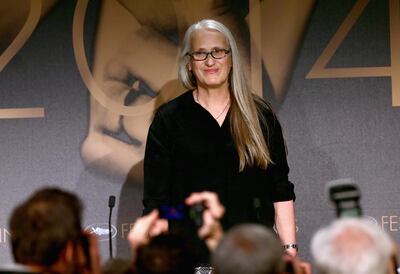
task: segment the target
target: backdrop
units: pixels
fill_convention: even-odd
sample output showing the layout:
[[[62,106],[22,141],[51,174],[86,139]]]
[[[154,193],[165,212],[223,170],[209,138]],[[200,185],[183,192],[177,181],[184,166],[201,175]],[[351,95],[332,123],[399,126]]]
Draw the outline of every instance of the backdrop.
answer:
[[[89,231],[98,235],[103,259],[108,259],[108,196],[118,197],[113,217],[113,244],[117,256],[129,257],[130,253],[126,238],[130,226],[141,213],[142,183],[143,179],[142,164],[147,131],[155,108],[185,91],[178,82],[176,62],[183,33],[189,25],[203,18],[213,18],[223,22],[231,29],[238,41],[248,80],[255,92],[270,101],[283,127],[291,170],[290,179],[295,184],[298,236],[301,256],[309,260],[309,241],[315,230],[335,218],[334,208],[329,202],[325,187],[327,181],[352,177],[361,189],[363,210],[373,223],[382,227],[399,242],[400,219],[399,211],[400,145],[400,9],[398,0],[302,0],[227,1],[223,0],[192,1],[154,0],[89,1],[85,0],[8,0],[0,2],[0,183],[1,187],[0,212],[0,264],[12,262],[8,225],[9,214],[16,205],[40,187],[54,185],[76,192],[85,203],[84,224]]]

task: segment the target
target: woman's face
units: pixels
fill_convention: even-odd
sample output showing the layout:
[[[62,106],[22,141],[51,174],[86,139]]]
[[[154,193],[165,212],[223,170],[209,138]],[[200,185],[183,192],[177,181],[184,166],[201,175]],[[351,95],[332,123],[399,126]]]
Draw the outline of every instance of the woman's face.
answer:
[[[197,80],[197,87],[208,89],[213,88],[221,88],[228,87],[228,79],[232,64],[231,53],[220,59],[214,59],[210,53],[204,61],[197,61],[192,58],[189,62],[188,67],[194,74]],[[191,42],[192,48],[192,52],[210,52],[217,49],[229,49],[229,46],[223,34],[217,31],[211,30],[196,30],[192,35]]]

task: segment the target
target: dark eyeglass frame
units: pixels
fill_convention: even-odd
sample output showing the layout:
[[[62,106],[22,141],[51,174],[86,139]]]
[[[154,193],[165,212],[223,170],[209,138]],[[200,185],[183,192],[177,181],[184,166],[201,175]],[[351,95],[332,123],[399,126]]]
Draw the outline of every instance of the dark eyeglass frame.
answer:
[[[213,49],[213,50],[208,52],[202,51],[197,51],[191,52],[186,53],[186,56],[190,56],[192,60],[197,61],[203,61],[207,59],[209,55],[213,56],[211,57],[218,60],[219,59],[225,58],[231,51],[231,49],[223,49],[217,48],[219,49]],[[197,53],[205,54],[205,57],[200,59],[199,58],[195,58],[195,56],[193,56]],[[216,57],[213,55],[217,53],[218,52],[224,52],[224,55],[220,57]]]

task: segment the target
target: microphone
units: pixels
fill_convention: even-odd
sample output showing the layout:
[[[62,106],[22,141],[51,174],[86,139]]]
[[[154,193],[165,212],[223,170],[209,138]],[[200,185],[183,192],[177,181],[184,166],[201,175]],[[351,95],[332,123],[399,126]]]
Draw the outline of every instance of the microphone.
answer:
[[[115,203],[116,197],[112,195],[109,196],[108,205],[110,210],[109,211],[109,218],[108,222],[109,232],[109,250],[111,260],[113,258],[112,245],[112,229],[111,222],[112,210],[115,205]]]
[[[108,205],[111,209],[112,208],[116,205],[115,204],[116,197],[112,195],[110,196],[109,197]]]

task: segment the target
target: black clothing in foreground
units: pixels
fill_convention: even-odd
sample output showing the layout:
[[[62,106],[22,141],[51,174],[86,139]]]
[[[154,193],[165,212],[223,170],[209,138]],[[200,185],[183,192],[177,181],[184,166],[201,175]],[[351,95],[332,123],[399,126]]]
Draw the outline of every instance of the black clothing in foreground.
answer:
[[[193,92],[189,91],[160,107],[156,113],[148,134],[144,162],[144,215],[161,204],[174,204],[181,203],[193,192],[198,192],[206,190],[216,192],[221,202],[226,208],[223,224],[226,229],[236,224],[248,222],[262,223],[272,228],[274,222],[274,202],[294,200],[295,196],[292,183],[288,181],[289,168],[287,163],[285,146],[280,125],[273,113],[264,111],[264,116],[268,124],[268,128],[262,127],[269,148],[273,163],[266,170],[256,167],[247,167],[239,173],[239,160],[230,131],[229,111],[221,127],[208,111],[194,101]]]

